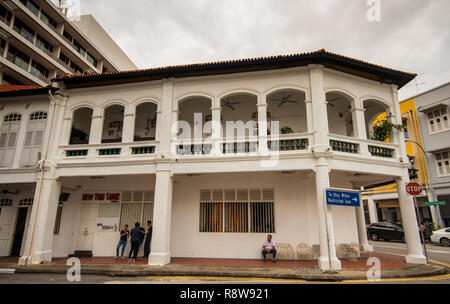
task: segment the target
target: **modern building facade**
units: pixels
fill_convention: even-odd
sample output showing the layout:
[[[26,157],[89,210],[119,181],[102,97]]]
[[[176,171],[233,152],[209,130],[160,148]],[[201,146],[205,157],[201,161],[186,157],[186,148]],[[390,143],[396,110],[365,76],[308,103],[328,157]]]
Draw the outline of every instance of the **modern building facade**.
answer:
[[[136,69],[135,65],[101,27],[92,16],[84,16],[76,23],[69,21],[50,0],[5,0],[0,2],[0,79],[3,84],[47,86],[52,78],[59,77],[66,74],[101,73],[107,71],[115,71],[131,69]]]
[[[360,250],[372,250],[367,241],[363,207],[326,206],[325,190],[330,187],[358,190],[365,185],[396,180],[408,251],[407,263],[424,263],[412,199],[406,194],[404,184],[409,181],[409,164],[403,134],[395,131],[390,142],[368,140],[368,130],[376,117],[385,112],[393,122],[400,123],[403,119],[396,91],[416,76],[322,50],[309,53],[99,74],[63,76],[54,80],[50,90],[32,89],[0,93],[1,112],[6,142],[17,137],[16,145],[3,145],[10,162],[0,170],[0,181],[6,191],[2,192],[2,223],[4,255],[10,255],[18,226],[16,218],[20,216],[25,231],[20,250],[20,264],[48,262],[53,258],[87,253],[97,256],[113,256],[119,230],[122,225],[153,220],[153,237],[149,265],[165,265],[174,257],[237,258],[259,258],[261,245],[268,233],[272,234],[282,258],[317,260],[321,270],[340,270],[340,259],[359,256]],[[46,132],[36,135],[37,128],[30,125],[45,118]],[[44,139],[39,147],[27,144],[40,136]],[[50,101],[50,107],[44,115],[41,107]]]
[[[439,216],[438,210],[433,206],[425,206],[425,203],[432,201],[432,193],[428,178],[426,157],[421,149],[423,144],[420,133],[417,113],[415,107],[414,99],[410,99],[400,102],[400,110],[402,114],[402,122],[405,127],[404,131],[404,135],[406,147],[406,152],[411,164],[410,171],[410,179],[419,183],[424,186],[424,190],[417,198],[417,204],[419,212],[419,220],[425,222],[432,222],[438,225],[442,225],[442,221]],[[397,223],[401,224],[402,220],[395,183],[383,183],[380,185],[367,185],[362,193],[364,201],[366,219],[367,223],[386,222]],[[386,119],[383,113],[377,120]]]
[[[427,153],[428,164],[429,168],[428,172],[434,189],[434,194],[433,201],[444,201],[445,205],[439,207],[440,214],[447,228],[450,224],[450,126],[449,119],[450,91],[450,82],[449,82],[413,97],[415,101],[415,105],[419,115],[418,118],[424,148]]]

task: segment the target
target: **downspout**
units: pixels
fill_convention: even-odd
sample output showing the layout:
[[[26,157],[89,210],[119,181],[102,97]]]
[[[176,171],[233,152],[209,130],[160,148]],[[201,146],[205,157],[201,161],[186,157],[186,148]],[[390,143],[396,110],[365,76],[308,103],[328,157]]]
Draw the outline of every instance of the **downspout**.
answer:
[[[34,242],[35,238],[36,228],[36,220],[38,217],[39,209],[40,211],[39,205],[41,201],[42,185],[44,174],[44,164],[47,158],[49,144],[50,142],[50,134],[49,138],[45,144],[42,151],[41,158],[38,163],[39,168],[41,176],[41,181],[39,187],[39,194],[36,206],[36,211],[33,220],[34,226],[33,224],[30,244],[28,252],[26,254],[27,257],[25,261],[25,265],[30,264],[31,254],[32,256]],[[55,114],[56,104],[54,101],[55,99],[50,89],[49,88],[48,95],[52,103],[53,103],[52,108],[52,116],[48,130],[50,133],[53,128],[55,118]]]

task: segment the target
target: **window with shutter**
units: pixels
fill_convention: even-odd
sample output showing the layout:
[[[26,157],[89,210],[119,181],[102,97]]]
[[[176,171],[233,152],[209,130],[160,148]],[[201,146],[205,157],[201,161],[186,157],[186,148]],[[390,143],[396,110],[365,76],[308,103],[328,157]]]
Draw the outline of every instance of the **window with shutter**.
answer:
[[[28,123],[24,146],[21,157],[20,164],[22,166],[34,166],[38,160],[38,156],[41,151],[45,129],[47,116],[47,113],[43,112],[35,112],[30,115]]]
[[[17,143],[17,136],[20,128],[21,114],[11,114],[4,117],[2,125],[0,132],[1,132],[0,141],[0,166],[4,167],[8,167],[12,165],[14,159],[16,143]]]

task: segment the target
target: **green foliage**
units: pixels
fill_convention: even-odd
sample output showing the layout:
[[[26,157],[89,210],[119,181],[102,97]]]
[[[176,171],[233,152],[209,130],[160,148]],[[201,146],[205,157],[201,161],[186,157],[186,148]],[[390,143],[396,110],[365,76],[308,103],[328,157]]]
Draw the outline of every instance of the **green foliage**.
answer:
[[[294,132],[290,127],[286,126],[282,127],[280,130],[281,134],[287,134],[294,133]]]
[[[382,121],[377,122],[375,126],[374,127],[374,132],[371,138],[373,140],[380,141],[384,141],[388,138],[389,138],[393,130],[403,131],[405,127],[403,124],[395,124],[387,120],[380,120]]]

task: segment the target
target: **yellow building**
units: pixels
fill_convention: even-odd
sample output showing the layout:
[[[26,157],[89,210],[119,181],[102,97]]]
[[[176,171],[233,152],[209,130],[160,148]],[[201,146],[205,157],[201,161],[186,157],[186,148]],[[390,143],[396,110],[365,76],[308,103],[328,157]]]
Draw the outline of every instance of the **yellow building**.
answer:
[[[405,127],[404,134],[406,142],[406,151],[411,163],[410,179],[423,185],[424,190],[417,200],[419,208],[420,218],[425,221],[432,221],[436,223],[433,207],[427,207],[423,204],[431,199],[431,195],[428,185],[428,180],[425,157],[419,145],[422,145],[418,123],[417,115],[414,103],[414,99],[409,99],[400,103],[403,123]],[[365,188],[362,196],[365,204],[366,218],[367,223],[379,222],[383,221],[397,223],[402,223],[395,183],[390,182],[385,184],[375,185]],[[386,118],[386,112],[377,117],[373,123],[374,127],[381,121]]]

